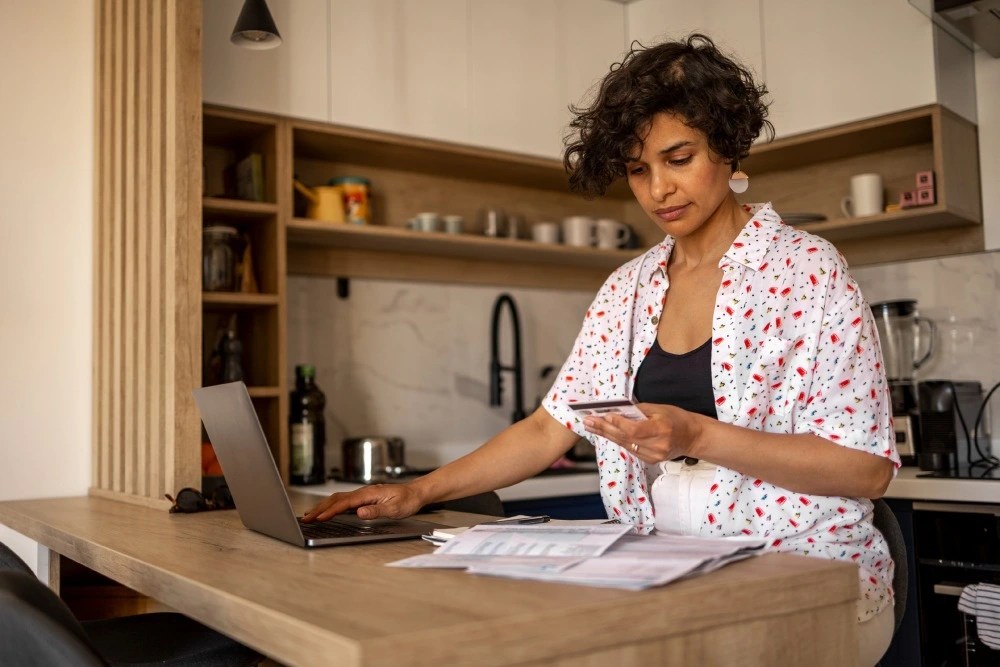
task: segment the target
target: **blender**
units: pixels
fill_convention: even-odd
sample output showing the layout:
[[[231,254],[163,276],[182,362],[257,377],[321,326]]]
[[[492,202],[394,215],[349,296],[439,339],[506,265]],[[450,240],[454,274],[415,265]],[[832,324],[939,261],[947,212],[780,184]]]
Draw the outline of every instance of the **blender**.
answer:
[[[874,316],[882,351],[886,374],[890,389],[897,448],[904,465],[914,465],[920,448],[920,411],[916,372],[922,366],[933,356],[936,327],[933,321],[919,315],[915,298],[877,302],[870,306]]]

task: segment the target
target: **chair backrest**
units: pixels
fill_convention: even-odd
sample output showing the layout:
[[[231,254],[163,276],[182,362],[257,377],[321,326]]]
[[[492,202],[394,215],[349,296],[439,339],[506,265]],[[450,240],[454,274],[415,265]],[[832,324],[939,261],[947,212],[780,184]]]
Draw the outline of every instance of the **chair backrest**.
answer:
[[[874,506],[873,521],[874,525],[882,534],[888,545],[889,551],[895,565],[895,570],[892,584],[894,595],[894,618],[895,624],[894,631],[899,629],[906,606],[908,586],[908,571],[906,547],[901,529],[895,516],[888,504],[883,499],[878,499],[872,502]]]
[[[443,502],[441,505],[442,509],[456,511],[503,517],[505,514],[502,503],[497,493],[493,491],[489,491],[475,495]]]
[[[34,576],[34,574],[30,567],[11,549],[0,541],[0,572],[18,572]]]
[[[106,663],[90,642],[83,628],[60,598],[43,584],[32,574],[10,571],[0,572],[0,665],[78,665],[84,667],[103,667]]]

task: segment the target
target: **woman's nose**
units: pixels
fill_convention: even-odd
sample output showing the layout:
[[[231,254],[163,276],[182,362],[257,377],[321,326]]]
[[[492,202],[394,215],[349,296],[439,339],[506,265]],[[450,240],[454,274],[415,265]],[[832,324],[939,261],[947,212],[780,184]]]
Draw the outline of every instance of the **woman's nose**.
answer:
[[[674,191],[675,185],[672,178],[663,170],[655,169],[651,171],[650,186],[650,194],[655,201],[660,202],[664,201],[668,195]]]

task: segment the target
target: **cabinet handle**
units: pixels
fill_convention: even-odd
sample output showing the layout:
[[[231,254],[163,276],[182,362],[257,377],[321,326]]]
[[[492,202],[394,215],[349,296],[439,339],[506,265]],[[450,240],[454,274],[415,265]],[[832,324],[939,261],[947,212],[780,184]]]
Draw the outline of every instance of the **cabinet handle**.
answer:
[[[964,589],[964,585],[945,583],[942,583],[933,585],[933,592],[937,594],[956,597],[960,597]]]
[[[1000,506],[987,504],[966,504],[914,501],[912,505],[913,510],[958,513],[965,513],[988,514],[996,516],[1000,516]]]

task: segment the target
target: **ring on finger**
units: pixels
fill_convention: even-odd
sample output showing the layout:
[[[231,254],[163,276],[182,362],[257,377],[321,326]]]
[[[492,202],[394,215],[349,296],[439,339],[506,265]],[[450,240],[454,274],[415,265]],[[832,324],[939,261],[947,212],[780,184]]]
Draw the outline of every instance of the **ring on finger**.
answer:
[[[637,443],[633,442],[634,443],[631,443],[630,447],[633,453],[637,454],[639,449],[639,447]]]

